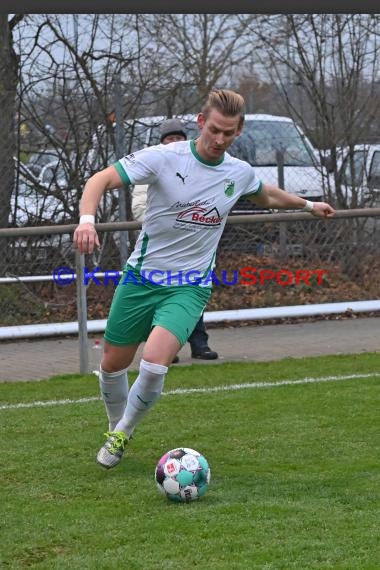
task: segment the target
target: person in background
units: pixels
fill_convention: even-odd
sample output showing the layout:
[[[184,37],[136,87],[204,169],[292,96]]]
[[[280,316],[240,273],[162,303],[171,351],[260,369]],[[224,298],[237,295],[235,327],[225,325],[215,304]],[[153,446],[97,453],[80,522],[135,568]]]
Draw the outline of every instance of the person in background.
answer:
[[[94,223],[99,204],[105,192],[125,186],[149,183],[146,216],[134,250],[128,259],[112,300],[104,336],[104,345],[99,377],[99,384],[108,419],[109,429],[105,434],[106,440],[95,457],[98,463],[109,470],[119,464],[136,428],[158,401],[163,391],[165,378],[172,360],[188,339],[209,300],[213,286],[206,277],[214,266],[216,252],[230,211],[241,196],[251,197],[257,206],[264,208],[305,211],[320,219],[335,216],[335,210],[326,202],[312,202],[259,179],[254,168],[247,162],[231,156],[227,150],[244,128],[245,102],[241,95],[231,90],[217,89],[210,92],[197,118],[200,135],[194,140],[184,140],[165,145],[161,144],[139,150],[126,156],[90,177],[86,182],[80,202],[80,221],[74,233],[74,245],[81,254],[90,254],[101,245]],[[144,345],[137,378],[129,390],[128,369],[142,341]],[[183,283],[182,277],[192,274],[193,278]],[[152,276],[159,274],[159,284]],[[177,198],[182,189],[183,199]],[[221,432],[221,439],[229,436]]]
[[[208,360],[213,360],[218,358],[218,353],[210,348],[208,344],[209,336],[206,329],[204,321],[204,314],[203,312],[188,340],[191,348],[191,354],[192,358]],[[163,122],[160,126],[160,143],[165,145],[174,142],[183,141],[187,140],[187,136],[184,124],[178,118],[172,118]],[[134,219],[143,223],[146,207],[148,185],[136,185],[133,190],[132,195],[132,211]],[[173,363],[178,363],[180,358],[176,355],[173,360]]]

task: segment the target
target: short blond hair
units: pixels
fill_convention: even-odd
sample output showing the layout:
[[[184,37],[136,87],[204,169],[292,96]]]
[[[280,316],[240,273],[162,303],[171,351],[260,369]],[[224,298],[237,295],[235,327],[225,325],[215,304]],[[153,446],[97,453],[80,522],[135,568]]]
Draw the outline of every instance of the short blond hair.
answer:
[[[215,109],[225,116],[232,117],[239,115],[240,117],[240,124],[243,124],[245,111],[245,101],[242,95],[231,90],[221,89],[215,89],[210,92],[206,101],[202,108],[202,112],[206,120],[212,108]]]

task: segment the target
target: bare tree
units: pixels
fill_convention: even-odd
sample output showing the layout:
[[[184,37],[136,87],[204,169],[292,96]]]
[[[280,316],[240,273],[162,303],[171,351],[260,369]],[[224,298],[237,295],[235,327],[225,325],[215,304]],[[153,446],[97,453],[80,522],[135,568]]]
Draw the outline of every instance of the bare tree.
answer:
[[[22,69],[19,92],[21,113],[34,135],[19,149],[25,153],[49,151],[57,156],[55,173],[53,164],[49,171],[51,183],[29,177],[28,183],[39,196],[48,195],[58,199],[60,215],[55,217],[55,221],[70,222],[77,220],[80,196],[86,179],[93,171],[104,167],[120,156],[120,147],[126,153],[130,151],[129,144],[135,134],[133,130],[125,133],[124,142],[117,136],[115,126],[121,124],[128,130],[129,119],[154,114],[169,115],[196,109],[207,91],[223,78],[230,78],[232,72],[246,56],[247,37],[245,33],[252,18],[249,14],[243,22],[231,15],[111,15],[61,15],[30,15],[28,28],[19,39]],[[108,195],[99,211],[100,219],[108,219],[118,210],[117,197]],[[35,218],[28,217],[28,223],[43,223],[50,211],[41,209]],[[120,117],[114,116],[116,107]],[[63,170],[65,175],[57,176]]]
[[[6,14],[0,14],[0,106],[1,110],[0,117],[0,130],[1,134],[0,153],[1,174],[0,199],[0,227],[7,227],[10,213],[10,201],[14,183],[14,161],[13,157],[16,146],[16,132],[15,127],[17,83],[18,83],[19,62],[13,46],[12,30],[22,18],[22,15],[15,15],[11,18]]]
[[[337,146],[351,146],[368,138],[379,119],[379,81],[380,49],[379,39],[380,19],[379,15],[363,14],[299,14],[293,15],[263,16],[260,25],[252,29],[252,33],[262,48],[261,59],[263,63],[267,62],[267,74],[278,87],[290,114],[302,127],[305,132],[318,148],[330,152],[334,185],[327,185],[327,196],[330,201],[335,201],[341,207],[358,207],[358,189],[353,188],[352,195],[346,197],[342,184],[342,176],[337,155]]]
[[[247,14],[243,17],[227,14],[162,14],[157,16],[148,16],[143,21],[144,28],[150,33],[151,40],[160,56],[161,67],[160,88],[164,96],[163,102],[166,106],[166,114],[198,110],[199,104],[203,102],[208,92],[215,86],[232,86],[236,80],[238,67],[247,59],[247,52],[251,50],[251,33],[249,27],[257,16]]]
[[[36,193],[53,195],[62,205],[60,219],[55,221],[70,222],[77,219],[80,197],[86,179],[93,171],[105,167],[116,155],[116,145],[111,116],[114,108],[115,78],[125,73],[136,54],[134,48],[122,41],[121,26],[117,26],[117,15],[54,15],[36,16],[31,26],[29,44],[23,37],[22,72],[20,84],[20,96],[22,113],[34,135],[22,150],[29,152],[49,152],[57,157],[56,166],[63,175],[59,178],[52,164],[50,181],[29,179]],[[100,221],[104,215],[107,219],[117,207],[115,196],[107,196],[99,211]],[[133,107],[133,97],[126,96],[122,102]],[[42,223],[44,219],[35,219],[33,223]]]

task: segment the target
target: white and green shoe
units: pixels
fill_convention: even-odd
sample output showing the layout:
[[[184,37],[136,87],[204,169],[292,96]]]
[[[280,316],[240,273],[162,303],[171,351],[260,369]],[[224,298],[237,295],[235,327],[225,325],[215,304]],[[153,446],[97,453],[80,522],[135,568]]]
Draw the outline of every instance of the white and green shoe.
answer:
[[[104,434],[107,438],[106,443],[102,446],[97,455],[97,462],[104,467],[108,469],[114,467],[121,461],[128,439],[123,431],[111,431]]]

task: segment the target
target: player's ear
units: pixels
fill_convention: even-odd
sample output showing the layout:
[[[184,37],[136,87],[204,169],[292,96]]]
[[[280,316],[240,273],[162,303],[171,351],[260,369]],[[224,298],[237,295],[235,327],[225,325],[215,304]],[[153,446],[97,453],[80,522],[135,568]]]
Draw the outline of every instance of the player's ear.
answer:
[[[244,126],[244,121],[241,117],[240,119],[237,132],[236,135],[237,136],[239,136],[243,130]]]
[[[204,126],[205,122],[205,118],[203,113],[201,112],[199,112],[197,118],[197,124],[199,129],[202,129]]]

